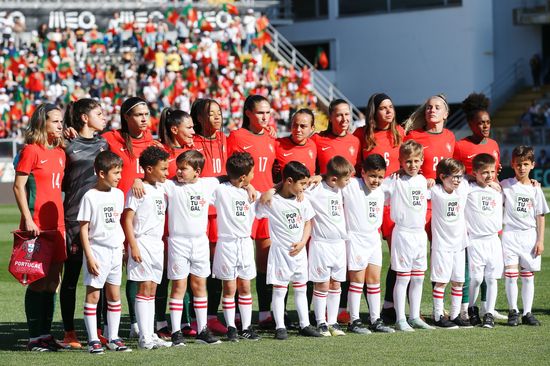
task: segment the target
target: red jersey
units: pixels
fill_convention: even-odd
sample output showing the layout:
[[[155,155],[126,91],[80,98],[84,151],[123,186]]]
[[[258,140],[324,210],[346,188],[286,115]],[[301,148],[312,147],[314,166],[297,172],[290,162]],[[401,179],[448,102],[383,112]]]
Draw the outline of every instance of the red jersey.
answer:
[[[19,154],[15,171],[29,175],[26,187],[28,204],[33,220],[40,230],[64,230],[64,214],[61,185],[64,175],[66,156],[64,151],[61,147],[49,148],[36,144],[30,144],[24,146]],[[24,223],[22,218],[20,228],[24,230]]]
[[[164,150],[170,154],[168,160],[169,165],[168,170],[168,179],[173,179],[176,175],[177,169],[176,160],[179,155],[186,151],[191,150],[194,148],[191,146],[179,147],[175,148],[171,148],[165,145],[163,145]]]
[[[277,139],[276,152],[276,159],[279,164],[281,172],[290,161],[298,161],[304,164],[308,169],[311,175],[315,175],[317,151],[317,148],[314,142],[310,139],[307,140],[306,144],[302,145],[298,145],[293,142],[290,136],[289,137],[279,138]]]
[[[328,131],[320,134],[314,134],[311,138],[317,147],[317,164],[319,168],[319,174],[325,174],[328,161],[333,157],[339,155],[345,158],[355,167],[357,162],[357,157],[360,147],[360,142],[357,137],[349,133],[344,136],[336,136]]]
[[[263,192],[273,187],[272,169],[275,158],[275,152],[276,140],[267,133],[259,134],[255,134],[245,128],[241,128],[231,132],[227,140],[229,155],[236,151],[247,152],[251,154],[254,160],[254,177],[251,182],[256,190]]]
[[[152,136],[149,131],[145,132],[142,138],[137,139],[131,138],[133,154],[133,157],[126,147],[124,139],[118,130],[114,131],[108,131],[101,136],[108,142],[110,150],[122,158],[123,162],[122,175],[118,188],[124,192],[125,197],[132,186],[136,178],[143,178],[144,172],[139,163],[139,156],[147,147],[152,146],[154,142]]]
[[[393,136],[391,130],[375,130],[374,137],[376,144],[371,150],[367,150],[365,146],[365,131],[366,127],[360,127],[353,134],[360,139],[361,152],[358,158],[358,167],[357,171],[361,172],[361,164],[364,159],[373,154],[380,154],[386,162],[387,168],[385,174],[386,177],[400,169],[399,156],[399,145],[394,147],[393,144]],[[401,126],[397,126],[398,132],[403,139],[404,136],[404,130]]]
[[[193,141],[194,145],[194,149],[202,153],[205,157],[205,164],[200,177],[217,177],[222,175],[226,175],[226,163],[228,155],[227,150],[227,137],[220,131],[216,131],[216,137],[212,139],[198,135],[194,135]]]
[[[456,143],[453,157],[462,162],[465,166],[466,174],[472,175],[472,161],[475,156],[481,153],[486,153],[494,156],[496,160],[496,170],[499,171],[500,161],[500,152],[499,147],[495,140],[488,138],[485,143],[481,143],[477,144],[471,141],[469,137],[465,137],[457,142]]]
[[[419,143],[424,147],[424,161],[421,170],[421,174],[423,174],[426,179],[436,179],[436,168],[440,160],[444,158],[452,158],[455,145],[455,136],[449,129],[443,129],[442,133],[432,133],[422,130],[418,130],[410,131],[405,137],[405,141],[410,140],[414,140]]]

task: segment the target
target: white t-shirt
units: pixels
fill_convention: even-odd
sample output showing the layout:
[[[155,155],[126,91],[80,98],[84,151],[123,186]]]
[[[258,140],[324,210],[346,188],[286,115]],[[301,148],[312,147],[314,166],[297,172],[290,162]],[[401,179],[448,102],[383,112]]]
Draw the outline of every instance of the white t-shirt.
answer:
[[[112,248],[119,248],[124,244],[125,236],[120,221],[124,206],[124,195],[122,191],[116,188],[111,188],[110,191],[101,191],[93,188],[84,194],[80,204],[80,208],[77,217],[77,221],[84,222],[89,222],[89,237],[90,245],[97,245]]]
[[[429,192],[427,188],[427,182],[424,176],[418,174],[414,176],[405,175],[393,178],[389,177],[384,180],[382,187],[386,193],[386,197],[389,198],[391,208],[390,213],[391,218],[395,223],[398,226],[414,230],[423,230],[426,223],[427,201],[429,198]]]
[[[372,191],[367,187],[362,178],[357,177],[351,179],[349,183],[342,191],[344,202],[344,210],[348,232],[365,233],[371,233],[378,230],[382,223],[385,197],[384,190],[380,187]]]
[[[166,199],[164,189],[162,184],[158,183],[154,186],[150,184],[144,183],[145,195],[141,198],[136,198],[130,189],[125,206],[135,212],[133,222],[134,234],[136,238],[143,236],[148,236],[161,240],[164,233],[164,229],[166,206]]]
[[[290,250],[291,244],[301,242],[305,223],[310,220],[315,216],[315,212],[309,200],[305,197],[300,203],[294,198],[286,199],[277,194],[272,197],[271,205],[258,204],[256,208],[256,216],[259,218],[269,218],[269,230],[272,243],[286,249]]]
[[[432,237],[432,248],[447,251],[457,251],[467,247],[465,238],[466,232],[465,208],[469,190],[469,184],[464,179],[457,189],[451,193],[447,193],[441,184],[434,185],[431,189],[432,213],[431,225]]]
[[[534,187],[530,184],[521,184],[515,177],[504,180],[500,183],[502,187],[504,196],[504,214],[503,221],[505,231],[511,231],[528,230],[532,228],[536,228],[536,216],[548,214],[549,208],[542,190],[540,187]]]
[[[329,186],[324,181],[316,186],[305,191],[305,195],[309,200],[316,214],[313,220],[312,238],[317,239],[326,240],[336,239],[334,240],[347,239],[347,234],[345,216],[343,208],[343,197],[340,188],[333,188]]]
[[[253,223],[255,215],[256,203],[249,203],[248,192],[244,189],[233,186],[229,181],[218,186],[214,193],[214,203],[217,213],[218,235],[219,239],[224,239],[245,238],[250,237]]]
[[[169,237],[175,237],[181,236],[186,237],[198,237],[206,234],[208,219],[208,206],[213,202],[213,192],[219,184],[218,178],[200,178],[194,183],[179,183],[174,180],[167,180],[164,185],[167,197],[168,207],[168,221]]]
[[[503,203],[502,194],[487,185],[484,189],[476,183],[472,182],[470,186],[465,213],[466,217],[468,235],[474,238],[496,234],[502,229],[503,207]]]

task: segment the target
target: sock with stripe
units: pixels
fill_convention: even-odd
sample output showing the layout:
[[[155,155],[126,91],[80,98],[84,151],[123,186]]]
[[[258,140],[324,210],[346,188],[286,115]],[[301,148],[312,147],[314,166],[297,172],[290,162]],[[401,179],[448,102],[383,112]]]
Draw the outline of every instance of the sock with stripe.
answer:
[[[307,287],[306,283],[299,283],[295,282],[293,284],[295,305],[299,320],[300,328],[303,328],[310,325],[309,318],[309,310],[307,298]]]
[[[224,317],[227,327],[235,327],[235,302],[234,297],[228,297],[230,298],[223,297],[222,300],[222,306]]]
[[[410,272],[397,272],[395,284],[393,294],[394,306],[396,313],[396,321],[406,320],[405,309],[406,300],[407,294],[407,288],[409,284],[411,276]]]
[[[273,285],[272,298],[271,302],[273,315],[275,321],[275,325],[276,329],[285,328],[284,318],[284,314],[285,306],[284,301],[287,291],[287,286]]]
[[[146,338],[144,339],[148,339],[153,335],[149,333],[148,334],[147,323],[149,297],[142,295],[138,293],[136,296],[135,304],[135,308],[136,318],[139,330],[140,336]]]
[[[351,322],[359,318],[360,305],[363,288],[364,283],[350,282],[348,290],[348,302],[350,318]]]
[[[169,298],[169,302],[168,303],[170,315],[171,325],[171,333],[173,334],[180,330],[180,325],[182,316],[184,299]]]
[[[196,314],[197,328],[199,334],[207,325],[207,317],[208,297],[194,297],[193,299],[195,314]]]
[[[238,303],[241,320],[242,330],[247,329],[251,326],[252,308],[252,298],[251,294],[247,295],[238,295]]]
[[[367,303],[368,303],[371,322],[373,323],[380,318],[380,306],[381,298],[380,294],[381,292],[380,283],[372,284],[367,283],[366,285],[367,297]]]
[[[525,272],[521,271],[522,287],[522,292],[523,312],[523,316],[532,311],[532,307],[534,296],[534,272]]]
[[[322,324],[326,323],[326,319],[327,301],[328,292],[313,290],[313,305],[316,321],[318,326]]]
[[[486,278],[485,280],[487,289],[486,292],[486,313],[490,313],[494,315],[496,301],[498,290],[497,280],[495,279],[490,279]]]
[[[29,333],[30,338],[38,338],[41,334],[43,320],[42,311],[42,296],[41,292],[34,291],[27,287],[25,294],[25,311]]]
[[[434,287],[432,291],[433,299],[433,316],[435,321],[439,321],[439,320],[444,314],[443,315],[444,302],[444,298],[445,286],[441,286],[443,287]]]
[[[109,336],[109,340],[114,340],[119,338],[118,333],[120,323],[121,315],[121,300],[117,301],[107,301],[107,317]]]
[[[339,311],[340,300],[342,292],[340,288],[336,290],[329,290],[327,300],[327,320],[328,324],[333,324],[337,323],[337,318]]]
[[[412,270],[411,272],[409,292],[409,299],[410,311],[409,315],[410,319],[420,318],[420,310],[422,294],[423,285],[424,277],[424,271]]]
[[[518,288],[517,281],[519,274],[517,269],[506,269],[504,274],[505,276],[505,285],[506,293],[509,309],[510,310],[518,310],[517,300],[518,298]]]
[[[451,287],[451,301],[450,312],[449,314],[451,321],[460,315],[462,299],[463,297],[463,290],[461,286],[457,286],[455,287]]]
[[[99,340],[98,336],[96,315],[97,309],[97,304],[84,303],[83,314],[84,321],[88,335],[88,340],[90,341]]]

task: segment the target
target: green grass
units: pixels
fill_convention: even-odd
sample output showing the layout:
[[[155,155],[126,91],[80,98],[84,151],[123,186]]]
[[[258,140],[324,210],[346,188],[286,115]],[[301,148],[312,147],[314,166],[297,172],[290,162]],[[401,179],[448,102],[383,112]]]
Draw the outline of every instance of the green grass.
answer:
[[[249,364],[356,364],[374,363],[379,364],[423,364],[427,363],[466,364],[546,364],[550,356],[550,270],[550,225],[547,219],[545,241],[547,249],[543,256],[543,271],[536,275],[536,289],[534,305],[534,312],[542,323],[542,327],[526,327],[509,328],[499,321],[493,330],[479,328],[452,330],[418,331],[414,333],[377,334],[362,336],[349,334],[344,337],[313,339],[301,338],[291,331],[289,340],[284,342],[272,340],[272,333],[262,332],[263,339],[259,342],[224,343],[216,346],[201,346],[189,341],[187,347],[149,351],[135,350],[131,353],[118,354],[110,352],[100,356],[92,356],[83,351],[68,351],[46,354],[36,354],[24,351],[27,339],[27,334],[23,302],[25,289],[14,280],[7,270],[12,243],[11,231],[17,227],[19,214],[16,206],[0,206],[0,364],[5,365],[39,364],[44,365],[76,364],[80,365],[127,364],[179,364],[183,362],[191,364],[221,364],[226,365]],[[81,312],[83,300],[83,286],[80,286],[76,305],[77,331],[83,341],[85,333]],[[431,290],[429,281],[425,281],[422,312],[427,315],[431,314]],[[497,309],[505,314],[507,307],[502,279],[499,284]],[[62,336],[61,316],[57,305],[54,321],[54,334],[58,337]],[[128,333],[129,326],[127,316],[123,316],[120,333],[124,338]],[[550,201],[550,189],[545,189],[546,198]],[[385,269],[389,256],[386,250],[385,255]],[[136,347],[135,342],[129,341],[130,346]],[[124,301],[123,310],[127,308]]]

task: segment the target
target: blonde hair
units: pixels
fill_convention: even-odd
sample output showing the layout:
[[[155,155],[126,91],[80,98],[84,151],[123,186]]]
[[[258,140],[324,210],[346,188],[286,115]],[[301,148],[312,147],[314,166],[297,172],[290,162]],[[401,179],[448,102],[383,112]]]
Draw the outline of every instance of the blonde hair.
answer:
[[[48,146],[48,137],[46,127],[46,123],[48,119],[48,115],[51,111],[58,110],[61,114],[61,109],[56,105],[49,103],[46,103],[39,105],[33,113],[30,119],[29,124],[25,132],[25,144],[36,144],[44,146]],[[63,137],[55,139],[52,143],[53,147],[64,147],[64,142]]]
[[[402,159],[406,157],[419,155],[422,159],[423,157],[423,146],[419,143],[413,140],[408,140],[401,145],[399,151],[399,158]]]
[[[404,123],[405,134],[412,130],[423,129],[426,125],[425,113],[427,105],[429,101],[435,98],[440,98],[444,103],[445,107],[448,113],[450,111],[448,103],[444,94],[438,94],[430,97],[410,115]]]

